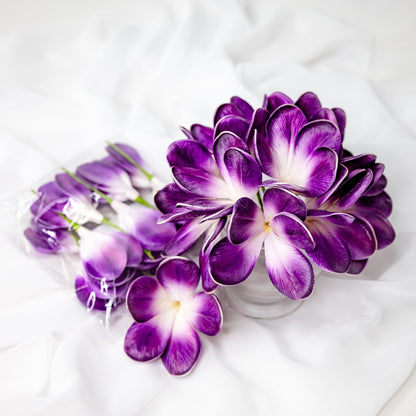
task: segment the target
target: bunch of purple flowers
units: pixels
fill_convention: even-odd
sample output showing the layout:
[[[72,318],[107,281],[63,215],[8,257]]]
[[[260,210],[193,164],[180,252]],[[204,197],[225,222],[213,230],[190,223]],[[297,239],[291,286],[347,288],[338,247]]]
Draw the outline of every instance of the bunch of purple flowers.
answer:
[[[38,251],[49,253],[78,253],[82,267],[74,280],[78,299],[90,309],[111,310],[125,301],[134,322],[127,332],[124,347],[126,354],[137,361],[149,361],[160,358],[170,374],[183,375],[191,371],[199,358],[201,346],[198,331],[211,336],[219,332],[222,325],[222,308],[213,293],[219,285],[237,285],[248,278],[263,251],[269,277],[278,291],[295,301],[311,295],[315,278],[312,263],[330,272],[357,274],[362,271],[371,255],[392,243],[396,235],[387,218],[392,212],[392,202],[385,190],[384,166],[371,154],[353,155],[343,147],[346,118],[344,110],[323,108],[317,96],[309,91],[294,102],[283,93],[276,92],[265,97],[262,107],[255,110],[245,101],[236,96],[216,110],[213,128],[197,124],[182,130],[187,138],[170,144],[167,156],[174,180],[156,193],[153,204],[146,199],[153,192],[152,177],[143,167],[145,163],[135,149],[125,144],[108,144],[106,158],[79,166],[74,173],[65,170],[36,191],[37,198],[31,207],[32,218],[30,227],[25,230],[25,236]],[[193,247],[200,240],[199,265],[181,255]],[[201,280],[203,291],[196,292]]]
[[[295,102],[283,93],[277,92],[265,97],[262,107],[255,110],[239,97],[232,97],[229,103],[221,105],[215,113],[213,128],[195,124],[189,130],[183,129],[187,139],[175,142],[169,147],[167,157],[175,180],[155,195],[155,203],[163,213],[160,223],[180,222],[182,227],[165,249],[166,254],[179,254],[191,247],[200,236],[205,235],[199,257],[204,291],[211,292],[219,285],[235,285],[248,278],[263,249],[268,273],[273,285],[283,294],[292,299],[303,299],[311,294],[314,284],[314,273],[312,263],[329,272],[357,274],[361,272],[374,252],[387,246],[394,240],[395,233],[387,218],[392,212],[392,201],[384,190],[387,182],[383,174],[384,165],[376,162],[376,156],[369,154],[353,155],[342,146],[346,122],[345,112],[339,108],[323,108],[317,96],[310,92],[305,93]]]
[[[57,174],[54,180],[41,186],[36,192],[37,197],[30,207],[32,217],[30,227],[25,230],[24,234],[29,241],[38,251],[48,253],[78,253],[81,265],[79,272],[75,279],[76,293],[80,301],[90,309],[101,310],[113,309],[124,301],[130,283],[146,271],[155,269],[162,259],[161,252],[167,243],[177,232],[174,224],[158,224],[159,212],[143,198],[150,192],[152,176],[142,168],[143,161],[137,152],[130,146],[123,144],[109,144],[107,148],[108,156],[103,159],[80,165],[74,173],[67,171]]]

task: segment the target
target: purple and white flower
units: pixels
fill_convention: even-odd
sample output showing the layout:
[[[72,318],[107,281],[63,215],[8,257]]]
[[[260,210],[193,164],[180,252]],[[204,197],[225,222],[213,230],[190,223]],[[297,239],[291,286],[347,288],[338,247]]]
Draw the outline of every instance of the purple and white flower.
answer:
[[[124,348],[127,355],[136,361],[150,361],[160,358],[168,372],[178,376],[187,374],[193,369],[200,355],[201,345],[198,331],[211,336],[215,335],[220,331],[222,324],[222,312],[220,304],[216,297],[203,292],[195,293],[200,279],[199,269],[195,263],[190,260],[179,257],[173,257],[167,259],[160,264],[156,272],[156,278],[145,276],[140,277],[131,284],[127,296],[127,306],[132,316],[135,321],[126,333]]]
[[[274,286],[282,293],[292,299],[301,299],[307,297],[312,291],[314,280],[314,274],[311,264],[301,250],[311,250],[314,246],[314,239],[302,220],[306,215],[306,208],[304,202],[294,194],[282,188],[270,188],[263,195],[263,210],[249,198],[242,198],[235,204],[228,229],[228,236],[217,243],[213,248],[209,257],[209,264],[210,272],[215,282],[224,285],[235,285],[247,279],[254,267],[264,245],[266,266],[270,278]]]

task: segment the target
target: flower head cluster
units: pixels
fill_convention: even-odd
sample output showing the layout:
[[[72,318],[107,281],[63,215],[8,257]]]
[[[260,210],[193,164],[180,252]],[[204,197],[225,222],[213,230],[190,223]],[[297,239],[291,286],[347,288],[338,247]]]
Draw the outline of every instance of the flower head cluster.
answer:
[[[37,197],[30,207],[32,217],[30,227],[23,232],[29,241],[39,252],[54,253],[78,253],[81,267],[75,281],[75,287],[78,299],[90,309],[104,310],[114,308],[124,300],[130,283],[146,271],[155,269],[162,259],[160,254],[167,243],[177,232],[174,224],[157,224],[160,213],[143,198],[151,189],[151,176],[142,168],[143,162],[138,153],[130,146],[123,144],[110,144],[107,148],[108,156],[103,159],[84,164],[77,168],[75,174],[68,171],[56,175],[54,181],[41,186],[36,193]]]
[[[345,111],[338,108],[323,108],[317,96],[310,92],[304,94],[295,102],[284,93],[277,92],[265,97],[262,107],[255,110],[241,98],[233,97],[229,103],[220,106],[215,114],[213,128],[194,124],[189,130],[183,129],[187,139],[175,142],[169,147],[167,157],[175,180],[155,195],[155,203],[163,213],[160,222],[180,222],[181,228],[165,249],[165,253],[177,255],[187,250],[204,234],[204,239],[199,257],[204,291],[211,292],[219,285],[235,285],[248,278],[264,248],[267,269],[272,283],[280,292],[293,299],[305,298],[311,293],[314,283],[313,263],[325,270],[335,272],[356,274],[362,271],[370,256],[393,241],[395,234],[388,220],[392,207],[391,199],[384,190],[387,182],[383,173],[384,165],[377,163],[375,155],[365,154],[354,156],[342,147],[346,123]]]

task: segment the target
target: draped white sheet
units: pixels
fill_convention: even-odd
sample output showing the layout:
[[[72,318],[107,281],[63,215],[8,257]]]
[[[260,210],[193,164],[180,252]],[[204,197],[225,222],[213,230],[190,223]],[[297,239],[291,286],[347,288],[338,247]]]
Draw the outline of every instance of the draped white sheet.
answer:
[[[414,268],[416,245],[415,207],[416,105],[414,100],[416,63],[413,42],[416,30],[409,22],[415,11],[410,2],[395,2],[391,6],[372,0],[365,2],[304,2],[206,1],[103,2],[62,2],[63,12],[50,0],[22,4],[22,9],[7,0],[2,6],[0,37],[0,196],[17,208],[25,206],[24,191],[50,179],[59,165],[88,160],[96,146],[117,138],[134,144],[162,177],[170,179],[164,152],[170,142],[181,137],[178,127],[196,123],[210,124],[216,106],[237,94],[259,107],[263,94],[279,90],[295,98],[305,91],[316,91],[325,106],[345,108],[348,118],[345,146],[355,153],[375,153],[385,165],[395,209],[391,218],[397,232],[396,243],[373,256],[362,277],[320,275],[313,294],[294,314],[274,320],[251,320],[225,308],[224,330],[215,338],[202,337],[203,353],[192,375],[181,379],[168,376],[161,363],[139,364],[123,355],[123,336],[131,321],[123,309],[112,316],[110,330],[102,324],[102,317],[87,313],[74,297],[70,283],[71,271],[65,271],[57,259],[28,257],[16,217],[2,208],[0,242],[1,257],[0,352],[0,410],[3,415],[237,415],[376,415],[411,414],[416,406],[414,375],[386,407],[386,403],[400,388],[416,364],[416,279]]]

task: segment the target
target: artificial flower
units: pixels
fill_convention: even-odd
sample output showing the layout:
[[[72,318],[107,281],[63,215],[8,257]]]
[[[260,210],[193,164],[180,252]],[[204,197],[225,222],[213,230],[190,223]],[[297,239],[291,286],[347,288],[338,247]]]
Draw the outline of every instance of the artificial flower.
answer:
[[[284,189],[270,188],[263,194],[263,211],[255,202],[248,198],[241,198],[234,206],[228,230],[228,236],[219,241],[213,248],[209,257],[209,268],[214,281],[223,285],[235,285],[247,279],[256,264],[261,250],[264,244],[266,266],[270,278],[274,286],[282,293],[292,299],[299,299],[307,297],[312,291],[314,280],[314,274],[311,264],[301,250],[311,250],[314,246],[314,240],[302,220],[306,215],[306,208],[304,202],[298,197],[289,191]]]
[[[131,284],[127,296],[127,306],[135,322],[131,326],[126,334],[124,348],[127,355],[136,361],[150,361],[160,358],[168,372],[176,376],[188,374],[194,367],[200,355],[201,345],[198,331],[211,336],[215,335],[220,331],[222,324],[222,312],[220,304],[216,297],[203,292],[195,293],[200,277],[198,266],[190,260],[179,257],[171,257],[161,263],[156,272],[156,278],[145,276],[140,277]]]

